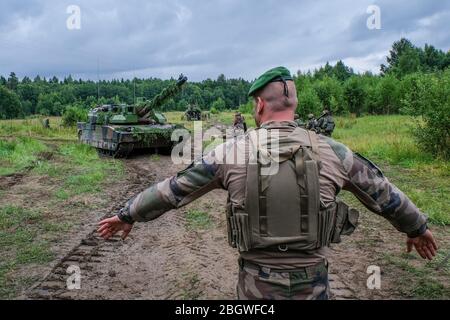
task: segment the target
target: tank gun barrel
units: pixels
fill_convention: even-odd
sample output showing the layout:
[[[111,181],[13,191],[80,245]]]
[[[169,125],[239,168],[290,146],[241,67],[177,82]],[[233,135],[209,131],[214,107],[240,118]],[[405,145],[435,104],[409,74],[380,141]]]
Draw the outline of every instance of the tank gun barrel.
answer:
[[[171,98],[173,97],[181,91],[183,85],[187,82],[188,78],[182,74],[181,74],[178,79],[176,83],[172,84],[168,87],[163,90],[151,100],[149,100],[143,103],[142,108],[138,112],[139,117],[146,118],[150,116],[152,110],[156,109],[161,106]]]

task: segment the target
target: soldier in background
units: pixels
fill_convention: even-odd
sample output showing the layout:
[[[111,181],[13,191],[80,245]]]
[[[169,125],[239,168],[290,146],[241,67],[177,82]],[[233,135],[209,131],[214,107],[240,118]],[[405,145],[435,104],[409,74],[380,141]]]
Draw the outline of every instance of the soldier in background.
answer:
[[[308,120],[306,128],[308,130],[314,131],[316,130],[317,122],[316,117],[315,119],[314,114],[309,114],[308,116]]]
[[[192,105],[190,104],[185,112],[186,118],[189,121],[200,121],[201,119],[201,109],[196,105]]]
[[[325,118],[327,113],[327,109],[324,109],[322,112],[322,113],[318,119],[317,119],[316,123],[317,133],[322,133],[322,128],[325,122]]]
[[[152,221],[171,209],[180,208],[216,188],[228,189],[227,217],[229,244],[239,249],[238,299],[329,299],[328,265],[329,245],[340,241],[340,235],[351,233],[355,229],[357,214],[337,199],[336,195],[342,190],[350,191],[371,211],[385,218],[399,231],[406,234],[408,252],[414,246],[422,258],[432,260],[438,247],[427,225],[427,217],[413,204],[409,198],[386,178],[378,167],[369,160],[330,138],[299,128],[294,121],[294,113],[298,103],[296,88],[289,71],[284,66],[268,70],[254,82],[249,92],[253,100],[255,122],[258,128],[219,146],[183,171],[147,189],[130,200],[117,215],[100,222],[98,231],[105,240],[121,231],[124,240],[136,222]],[[259,133],[276,134],[278,143],[274,145],[269,142],[253,145],[252,135]],[[269,178],[262,170],[264,160],[271,159],[275,153],[278,157],[275,161],[280,167]],[[246,161],[239,164],[227,163],[227,152],[236,155],[241,150]],[[250,162],[250,144],[256,147],[258,164]],[[336,225],[336,220],[343,222]]]
[[[236,112],[234,116],[234,120],[233,125],[234,129],[241,130],[243,130],[245,133],[247,130],[247,125],[245,121],[245,119],[240,112]]]
[[[304,128],[306,127],[306,125],[302,120],[298,114],[296,113],[294,116],[294,120],[297,124],[299,127]]]
[[[326,114],[324,123],[324,127],[322,129],[323,134],[329,137],[331,137],[334,131],[335,127],[335,123],[330,110],[326,110]]]
[[[335,123],[330,111],[328,109],[324,109],[320,118],[317,122],[317,124],[318,132],[326,136],[331,137],[333,132],[335,128]]]
[[[46,129],[50,129],[50,120],[47,118],[43,120],[42,123],[43,127]]]

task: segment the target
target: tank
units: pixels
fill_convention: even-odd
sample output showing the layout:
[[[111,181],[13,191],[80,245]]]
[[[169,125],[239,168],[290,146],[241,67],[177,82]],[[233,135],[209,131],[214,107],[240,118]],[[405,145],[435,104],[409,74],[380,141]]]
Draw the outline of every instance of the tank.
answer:
[[[157,152],[169,152],[177,142],[171,140],[173,130],[185,128],[180,125],[168,123],[166,118],[163,113],[156,111],[166,102],[180,92],[183,86],[187,81],[187,77],[181,74],[178,80],[163,90],[151,100],[141,100],[134,105],[105,105],[99,106],[89,111],[87,122],[77,122],[78,136],[79,141],[97,148],[100,154],[110,155],[116,158],[123,158],[128,156],[132,151],[142,149],[153,149]]]

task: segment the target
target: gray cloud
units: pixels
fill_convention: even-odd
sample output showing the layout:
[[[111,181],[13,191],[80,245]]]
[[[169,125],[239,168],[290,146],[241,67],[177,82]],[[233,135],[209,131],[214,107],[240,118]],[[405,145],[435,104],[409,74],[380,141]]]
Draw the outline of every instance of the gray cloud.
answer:
[[[214,78],[222,72],[229,77],[240,77],[252,79],[269,67],[285,65],[293,71],[310,69],[330,61],[343,60],[359,71],[377,71],[393,41],[405,36],[421,46],[426,42],[448,51],[450,45],[447,25],[450,17],[450,4],[445,1],[387,1],[362,0],[357,2],[348,0],[334,1],[302,1],[286,0],[282,2],[273,0],[248,1],[226,0],[198,1],[194,0],[112,1],[67,0],[63,1],[39,0],[26,1],[2,0],[0,8],[0,74],[4,75],[14,70],[19,76],[40,74],[44,76],[70,74],[81,77],[96,79],[98,66],[102,78],[123,77],[157,77],[168,78],[182,72],[187,74],[194,80]],[[367,6],[375,4],[381,7],[382,30],[370,30],[366,29]],[[66,28],[67,6],[73,4],[79,5],[81,9],[81,30],[70,31]]]

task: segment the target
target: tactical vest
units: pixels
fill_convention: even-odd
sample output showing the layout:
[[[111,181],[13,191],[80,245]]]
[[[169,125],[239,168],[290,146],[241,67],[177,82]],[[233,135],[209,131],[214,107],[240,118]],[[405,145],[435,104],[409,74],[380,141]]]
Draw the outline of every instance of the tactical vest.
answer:
[[[296,250],[300,251],[317,249],[341,241],[340,235],[350,235],[356,227],[359,214],[356,210],[350,208],[344,203],[337,200],[326,207],[320,200],[319,180],[320,164],[317,137],[315,133],[297,128],[298,134],[306,135],[304,140],[309,142],[300,146],[291,159],[279,163],[279,172],[274,175],[262,175],[260,171],[263,167],[259,161],[255,164],[247,164],[245,210],[235,208],[228,199],[227,212],[228,234],[229,244],[243,252],[255,249],[272,249],[278,251]]]
[[[335,124],[333,118],[331,117],[327,117],[326,122],[326,124],[324,130],[327,132],[333,132],[335,128]]]

